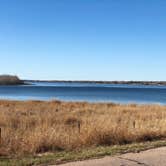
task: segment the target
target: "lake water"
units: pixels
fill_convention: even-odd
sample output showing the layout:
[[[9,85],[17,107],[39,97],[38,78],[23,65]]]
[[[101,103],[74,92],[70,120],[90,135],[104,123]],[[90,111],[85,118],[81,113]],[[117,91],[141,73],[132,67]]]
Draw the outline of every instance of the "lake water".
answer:
[[[127,103],[147,103],[162,104],[166,105],[166,86],[156,86],[134,85],[121,85],[107,84],[85,83],[60,83],[62,82],[54,83],[43,83],[39,82],[41,83],[33,83],[33,85],[15,86],[0,86],[0,99],[23,100],[48,100],[55,99],[69,101],[77,101],[100,102],[106,102]]]

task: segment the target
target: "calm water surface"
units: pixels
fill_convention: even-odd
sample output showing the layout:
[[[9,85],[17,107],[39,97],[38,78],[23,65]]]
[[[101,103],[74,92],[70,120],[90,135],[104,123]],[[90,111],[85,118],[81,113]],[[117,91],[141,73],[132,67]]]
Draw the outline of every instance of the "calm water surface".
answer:
[[[45,100],[56,99],[68,101],[78,101],[101,102],[105,102],[128,103],[153,103],[162,104],[166,105],[166,86],[155,86],[133,85],[118,85],[87,83],[62,83],[58,82],[60,83],[33,83],[33,85],[19,86],[0,86],[0,99],[7,99],[26,100],[30,100],[34,99],[39,100]]]

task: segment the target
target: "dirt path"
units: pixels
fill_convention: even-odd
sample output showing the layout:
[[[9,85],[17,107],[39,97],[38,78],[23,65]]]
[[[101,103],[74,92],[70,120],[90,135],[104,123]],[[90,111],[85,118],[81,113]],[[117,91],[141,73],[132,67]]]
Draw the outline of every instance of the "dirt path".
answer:
[[[162,148],[153,149],[145,151],[138,153],[129,153],[113,157],[105,157],[101,159],[95,159],[83,161],[73,162],[61,165],[62,166],[166,166],[166,147],[162,147]]]

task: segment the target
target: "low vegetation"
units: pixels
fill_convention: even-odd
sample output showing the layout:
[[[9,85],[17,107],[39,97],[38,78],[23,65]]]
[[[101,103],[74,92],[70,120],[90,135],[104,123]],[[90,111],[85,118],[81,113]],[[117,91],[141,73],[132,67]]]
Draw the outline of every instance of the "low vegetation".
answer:
[[[0,75],[0,85],[16,85],[23,84],[23,81],[18,78],[17,76],[5,75]]]
[[[79,102],[41,101],[10,101],[0,100],[0,123],[1,131],[0,152],[0,156],[10,157],[21,157],[29,155],[35,156],[36,155],[51,152],[61,153],[66,152],[77,151],[81,149],[92,148],[103,146],[123,145],[127,144],[166,139],[166,106],[154,105],[138,105],[132,104],[128,105],[124,105],[108,103],[94,103],[92,104],[84,102]]]

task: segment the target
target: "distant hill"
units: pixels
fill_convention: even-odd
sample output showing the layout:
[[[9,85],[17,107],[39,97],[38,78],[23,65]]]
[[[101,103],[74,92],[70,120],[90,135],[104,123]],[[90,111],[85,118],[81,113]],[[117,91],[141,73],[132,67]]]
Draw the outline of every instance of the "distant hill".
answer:
[[[9,75],[0,75],[0,85],[20,85],[25,83],[23,81],[18,78],[20,77]]]

